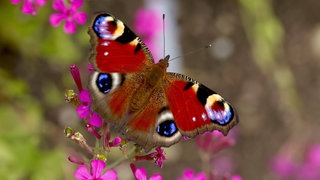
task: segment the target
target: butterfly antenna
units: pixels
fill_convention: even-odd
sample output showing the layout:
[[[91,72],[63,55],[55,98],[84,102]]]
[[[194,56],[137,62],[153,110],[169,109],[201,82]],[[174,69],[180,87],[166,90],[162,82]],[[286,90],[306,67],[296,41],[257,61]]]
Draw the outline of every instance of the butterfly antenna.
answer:
[[[165,15],[164,13],[162,17],[163,23],[163,28],[162,26],[163,36],[163,56],[164,58],[166,54],[165,53]]]
[[[168,61],[172,61],[179,58],[187,56],[193,54],[197,53],[205,49],[207,49],[213,46],[212,45],[211,43],[205,46],[194,50],[187,53],[183,55],[178,56],[171,59]]]

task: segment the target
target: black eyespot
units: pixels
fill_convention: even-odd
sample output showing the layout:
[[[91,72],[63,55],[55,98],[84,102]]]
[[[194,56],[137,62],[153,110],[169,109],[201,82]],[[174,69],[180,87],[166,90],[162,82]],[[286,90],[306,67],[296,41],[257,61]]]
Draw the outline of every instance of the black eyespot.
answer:
[[[158,125],[156,129],[157,133],[162,136],[169,137],[173,136],[177,131],[178,133],[178,129],[174,121],[172,120],[167,120],[163,122]]]
[[[101,93],[107,94],[111,89],[112,87],[112,76],[110,74],[104,73],[100,73],[98,76],[97,81],[96,79],[96,84]]]

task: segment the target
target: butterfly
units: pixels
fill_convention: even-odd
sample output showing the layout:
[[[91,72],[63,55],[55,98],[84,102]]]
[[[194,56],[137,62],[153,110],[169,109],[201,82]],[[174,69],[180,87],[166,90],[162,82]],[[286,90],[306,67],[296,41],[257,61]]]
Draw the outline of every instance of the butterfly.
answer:
[[[89,78],[88,88],[89,88],[92,100],[92,108],[115,129],[129,139],[148,151],[156,147],[168,147],[176,143],[183,137],[193,137],[208,131],[218,130],[225,135],[239,122],[237,114],[234,108],[217,93],[193,79],[185,75],[165,71],[169,65],[169,56],[165,57],[155,64],[151,53],[141,39],[122,22],[111,15],[106,13],[101,13],[95,17],[91,25],[88,29],[91,45],[90,63],[93,65],[94,69]]]

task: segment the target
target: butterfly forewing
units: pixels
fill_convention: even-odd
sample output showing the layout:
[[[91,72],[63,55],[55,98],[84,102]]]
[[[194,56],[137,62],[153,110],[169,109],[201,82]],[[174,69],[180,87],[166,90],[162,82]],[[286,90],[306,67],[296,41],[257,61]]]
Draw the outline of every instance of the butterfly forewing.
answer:
[[[95,17],[91,26],[88,31],[91,38],[91,42],[92,48],[91,53],[90,62],[95,68],[101,72],[135,73],[143,70],[147,66],[154,64],[154,62],[151,54],[139,37],[134,33],[121,21],[106,13],[102,13]]]

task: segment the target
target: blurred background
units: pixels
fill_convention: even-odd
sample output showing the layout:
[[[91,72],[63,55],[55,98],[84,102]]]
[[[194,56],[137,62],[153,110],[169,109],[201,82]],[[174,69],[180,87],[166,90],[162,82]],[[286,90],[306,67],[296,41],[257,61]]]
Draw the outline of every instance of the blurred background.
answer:
[[[53,12],[51,0],[47,0],[46,5],[39,8],[35,16],[22,14],[21,9],[23,1],[15,6],[7,0],[0,2],[0,157],[0,179],[73,179],[73,173],[77,166],[67,160],[68,155],[74,151],[73,143],[64,137],[63,131],[66,126],[79,127],[79,119],[73,107],[64,101],[64,93],[66,89],[77,89],[69,72],[69,66],[74,63],[78,65],[82,71],[82,78],[86,83],[88,56],[90,48],[89,37],[86,31],[95,13],[102,11],[109,12],[134,29],[137,21],[136,15],[139,10],[152,10],[157,16],[158,32],[150,45],[155,57],[161,58],[163,53],[162,13],[166,14],[165,24],[166,34],[165,52],[173,57],[182,55],[212,43],[212,47],[175,60],[170,66],[170,70],[188,75],[216,91],[235,106],[240,118],[240,124],[230,132],[237,143],[217,154],[202,151],[193,140],[184,141],[166,149],[168,159],[161,170],[150,162],[140,163],[136,166],[146,167],[148,174],[160,173],[164,179],[174,179],[180,176],[185,169],[191,168],[196,172],[201,172],[227,174],[240,174],[244,180],[268,179],[320,179],[319,121],[320,83],[320,1],[308,0],[301,1],[297,0],[228,0],[130,0],[85,0],[81,10],[89,15],[86,23],[77,27],[77,31],[71,35],[64,33],[62,25],[54,29],[50,24],[49,17]],[[124,163],[116,168],[122,179],[133,179],[128,163]],[[212,163],[206,160],[207,156],[214,156]]]

